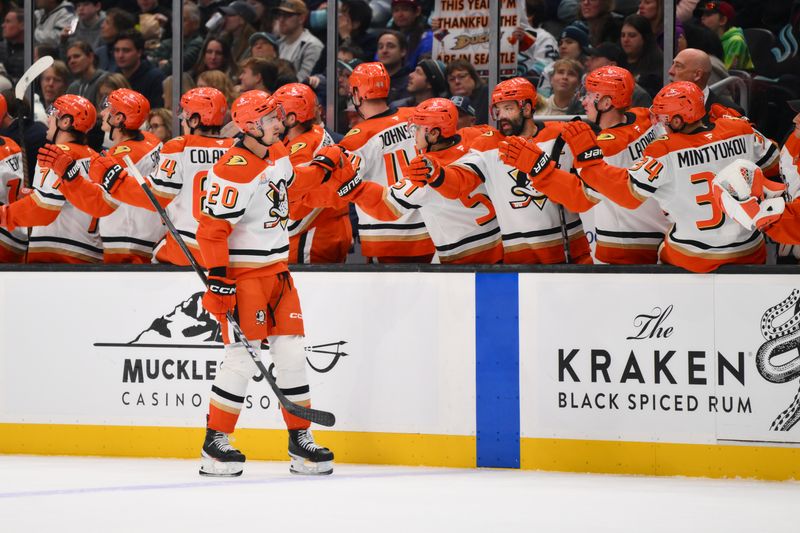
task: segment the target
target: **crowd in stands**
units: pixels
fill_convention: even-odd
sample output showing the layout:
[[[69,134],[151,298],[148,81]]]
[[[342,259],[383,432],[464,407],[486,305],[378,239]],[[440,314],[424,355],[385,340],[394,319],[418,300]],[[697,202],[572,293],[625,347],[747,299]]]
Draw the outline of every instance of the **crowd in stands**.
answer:
[[[47,110],[60,95],[71,94],[88,98],[98,109],[97,126],[88,133],[88,145],[99,151],[111,145],[100,126],[100,112],[107,96],[116,89],[130,88],[144,95],[152,107],[144,127],[163,142],[181,133],[171,130],[178,102],[172,102],[172,55],[174,46],[181,46],[183,74],[180,81],[183,92],[197,86],[220,89],[229,105],[242,93],[257,89],[272,93],[288,83],[300,82],[311,87],[318,97],[322,117],[329,97],[335,98],[336,120],[325,127],[337,141],[363,119],[349,100],[348,76],[362,63],[377,61],[387,68],[391,85],[387,102],[391,108],[414,107],[433,97],[452,98],[459,112],[459,126],[489,124],[491,95],[487,84],[471,62],[460,58],[445,64],[430,56],[441,25],[434,15],[435,0],[339,0],[338,8],[337,92],[326,94],[327,1],[321,0],[184,0],[182,15],[182,41],[177,43],[171,34],[171,2],[152,0],[95,1],[91,0],[35,0],[34,59],[51,54],[57,61],[36,81],[34,101],[21,103],[26,116],[25,141],[28,171],[32,173],[38,148],[45,145]],[[512,34],[519,47],[516,76],[529,80],[536,89],[535,115],[584,115],[585,79],[590,72],[605,66],[621,66],[634,75],[633,107],[649,107],[654,96],[670,81],[693,81],[704,93],[708,110],[714,102],[748,115],[758,130],[780,142],[789,130],[790,113],[778,117],[766,110],[783,109],[786,100],[799,97],[800,83],[779,90],[758,70],[762,62],[746,41],[748,28],[764,28],[776,34],[797,14],[797,3],[790,0],[759,2],[748,0],[676,0],[675,49],[666,55],[676,58],[664,80],[664,0],[525,0],[526,19]],[[18,140],[21,132],[16,120],[20,104],[14,100],[12,88],[23,73],[24,11],[11,0],[0,1],[2,36],[0,43],[0,89],[8,102],[8,112],[0,121],[0,134]],[[750,115],[747,101],[740,107],[729,87],[712,91],[709,86],[732,75],[745,80],[749,88],[761,87],[768,96]],[[228,114],[222,134],[231,136],[237,132]]]

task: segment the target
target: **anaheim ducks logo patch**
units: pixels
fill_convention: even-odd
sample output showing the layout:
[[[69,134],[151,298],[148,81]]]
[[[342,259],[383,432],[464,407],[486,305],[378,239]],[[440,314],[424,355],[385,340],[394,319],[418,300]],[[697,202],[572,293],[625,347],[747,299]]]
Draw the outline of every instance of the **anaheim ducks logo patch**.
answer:
[[[275,183],[269,183],[269,189],[267,193],[268,205],[268,218],[264,225],[265,229],[273,228],[280,225],[283,229],[287,228],[289,211],[287,189],[287,183],[282,179]]]
[[[482,136],[490,137],[494,135],[494,132],[490,130],[482,134]]]
[[[290,154],[294,154],[300,150],[301,150],[307,146],[307,144],[303,142],[300,142],[293,144],[290,149]]]
[[[224,164],[227,166],[247,166],[247,161],[243,156],[237,155],[232,155],[229,160]]]
[[[347,137],[348,137],[352,135],[355,135],[361,132],[362,131],[358,128],[353,128],[344,136]]]
[[[613,140],[616,138],[613,134],[609,133],[603,133],[597,136],[597,141],[606,141]]]
[[[128,146],[124,145],[120,145],[115,148],[113,154],[111,155],[118,155],[131,152],[131,148]]]
[[[58,146],[61,150],[65,151],[69,151],[71,150],[69,146],[64,144],[59,144],[55,145]]]
[[[520,198],[520,200],[508,202],[513,209],[520,209],[525,208],[533,203],[541,210],[543,210],[548,199],[546,196],[531,186],[528,174],[517,169],[513,169],[507,173],[513,179],[514,183],[511,189],[513,195]]]

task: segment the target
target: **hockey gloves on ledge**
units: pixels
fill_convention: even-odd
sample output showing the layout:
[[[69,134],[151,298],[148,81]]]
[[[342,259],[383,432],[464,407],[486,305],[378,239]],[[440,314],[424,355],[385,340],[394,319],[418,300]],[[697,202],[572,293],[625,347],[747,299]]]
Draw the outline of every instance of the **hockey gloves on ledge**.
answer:
[[[742,159],[737,159],[721,170],[713,180],[713,194],[715,204],[729,216],[747,229],[757,228],[762,231],[780,218],[784,210],[785,202],[782,196],[785,186],[781,183],[767,179],[759,167],[753,161]]]
[[[551,159],[538,147],[535,142],[529,139],[527,140],[520,137],[512,136],[503,141],[499,144],[499,155],[501,160],[506,164],[516,168],[528,174],[532,179],[546,171],[552,170],[554,166],[549,164]]]
[[[589,125],[580,121],[566,122],[561,135],[574,155],[574,168],[579,169],[602,163],[603,155],[601,148],[597,144],[597,138]]]
[[[442,181],[444,171],[440,165],[435,159],[422,155],[417,155],[409,164],[406,177],[413,183],[419,187],[423,187],[429,184]]]
[[[37,162],[41,168],[49,168],[61,179],[68,182],[74,180],[79,174],[79,168],[74,159],[69,153],[58,146],[53,144],[47,144],[38,151]]]
[[[209,270],[207,289],[202,298],[203,307],[217,319],[222,324],[228,312],[233,312],[236,306],[236,287],[235,280],[227,278],[226,267],[217,267]]]

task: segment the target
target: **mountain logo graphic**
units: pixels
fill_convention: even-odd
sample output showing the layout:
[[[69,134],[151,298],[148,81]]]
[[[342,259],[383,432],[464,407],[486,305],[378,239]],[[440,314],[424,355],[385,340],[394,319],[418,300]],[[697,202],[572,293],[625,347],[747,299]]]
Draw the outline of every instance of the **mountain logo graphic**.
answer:
[[[128,342],[95,342],[93,346],[102,347],[193,349],[223,349],[220,323],[202,307],[203,292],[197,292],[173,308],[170,312],[154,319],[150,325]],[[312,369],[320,373],[326,373],[333,369],[340,359],[349,355],[341,349],[348,341],[340,340],[332,342],[305,347],[308,362]],[[309,356],[315,355],[314,360],[322,359],[325,364],[312,362]],[[267,350],[269,346],[265,340],[261,345],[262,349]]]

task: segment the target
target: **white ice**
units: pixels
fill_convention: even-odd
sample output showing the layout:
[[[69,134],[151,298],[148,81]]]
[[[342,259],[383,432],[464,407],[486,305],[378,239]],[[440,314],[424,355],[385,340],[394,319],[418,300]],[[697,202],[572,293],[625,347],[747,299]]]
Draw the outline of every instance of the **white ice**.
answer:
[[[282,531],[333,532],[524,532],[638,532],[763,532],[776,533],[800,531],[800,521],[795,513],[800,499],[800,483],[553,473],[508,470],[339,465],[330,477],[301,477],[288,474],[288,463],[248,461],[243,477],[227,479],[200,478],[197,473],[198,461],[182,460],[12,456],[0,456],[0,529],[3,533],[32,532],[188,532],[225,531],[278,533]]]

